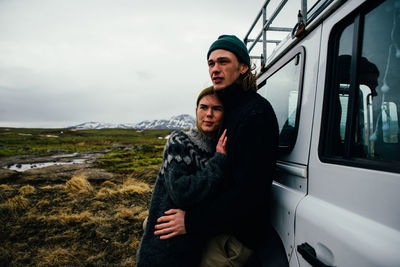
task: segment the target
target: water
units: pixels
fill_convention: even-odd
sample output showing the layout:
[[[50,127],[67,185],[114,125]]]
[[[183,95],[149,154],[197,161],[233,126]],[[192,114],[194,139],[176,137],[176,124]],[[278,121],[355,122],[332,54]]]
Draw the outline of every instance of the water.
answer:
[[[9,167],[3,167],[6,169],[14,170],[20,172],[21,172],[32,169],[37,169],[51,166],[55,165],[59,165],[76,164],[83,163],[87,160],[85,159],[73,159],[72,161],[68,162],[46,162],[38,163],[20,164],[16,164],[12,165]]]
[[[67,154],[62,154],[51,156],[54,158],[59,158],[74,157],[76,156],[80,153],[76,152],[75,153]]]

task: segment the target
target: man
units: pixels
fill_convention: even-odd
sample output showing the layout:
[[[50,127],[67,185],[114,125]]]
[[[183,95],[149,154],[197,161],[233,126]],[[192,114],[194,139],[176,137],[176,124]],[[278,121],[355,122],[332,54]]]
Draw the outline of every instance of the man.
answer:
[[[204,202],[186,211],[174,209],[165,212],[166,216],[159,218],[156,227],[155,235],[159,235],[161,239],[167,239],[178,235],[187,233],[210,237],[226,233],[232,234],[248,248],[255,249],[266,236],[265,230],[269,228],[268,210],[270,195],[270,190],[277,156],[278,136],[278,123],[274,112],[269,102],[257,93],[256,79],[250,68],[250,59],[247,48],[243,42],[234,35],[221,35],[211,46],[207,55],[210,77],[219,97],[224,104],[225,114],[223,129],[227,129],[227,160],[228,164],[225,173],[225,179],[221,190],[217,197]]]

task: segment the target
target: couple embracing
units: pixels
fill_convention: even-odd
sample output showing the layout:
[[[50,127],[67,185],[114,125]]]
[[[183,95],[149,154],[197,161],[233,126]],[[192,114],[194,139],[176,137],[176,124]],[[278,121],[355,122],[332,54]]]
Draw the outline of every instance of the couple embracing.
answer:
[[[221,35],[211,46],[207,54],[209,72],[213,86],[203,90],[198,97],[196,105],[196,127],[186,132],[178,131],[172,133],[165,147],[163,162],[153,192],[147,223],[138,254],[138,267],[178,266],[255,266],[257,259],[257,249],[268,236],[269,221],[268,216],[271,184],[276,163],[278,140],[278,123],[274,112],[268,101],[257,94],[256,77],[251,71],[250,58],[245,44],[234,35]]]

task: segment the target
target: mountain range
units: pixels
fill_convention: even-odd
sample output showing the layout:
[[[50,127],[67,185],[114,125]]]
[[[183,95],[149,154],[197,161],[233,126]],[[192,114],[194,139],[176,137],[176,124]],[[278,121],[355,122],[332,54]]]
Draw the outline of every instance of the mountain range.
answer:
[[[188,129],[195,126],[195,119],[191,115],[185,114],[181,114],[183,115],[174,116],[169,119],[154,120],[150,121],[147,120],[136,123],[129,123],[117,124],[97,122],[87,122],[77,125],[69,127],[75,129],[98,129],[113,128],[136,129]]]

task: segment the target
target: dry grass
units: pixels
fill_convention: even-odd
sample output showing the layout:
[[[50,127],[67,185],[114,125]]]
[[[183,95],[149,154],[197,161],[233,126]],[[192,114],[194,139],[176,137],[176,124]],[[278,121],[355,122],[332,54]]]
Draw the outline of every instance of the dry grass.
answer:
[[[29,159],[41,155],[50,155],[52,150],[63,150],[67,153],[88,151],[105,152],[104,156],[96,159],[96,162],[82,168],[81,173],[71,171],[48,173],[45,169],[37,179],[21,172],[3,179],[0,186],[0,266],[135,266],[137,249],[143,232],[142,223],[148,212],[151,193],[159,167],[148,167],[159,163],[165,141],[157,137],[168,135],[171,131],[159,130],[140,132],[116,129],[75,132],[66,130],[60,138],[41,138],[39,134],[50,135],[59,135],[59,130],[19,129],[18,133],[29,134],[29,138],[15,134],[1,133],[4,148],[0,153],[4,157],[26,153],[21,147],[29,148]],[[119,143],[134,150],[109,149],[112,145]],[[113,173],[108,176],[91,167],[96,167]]]
[[[50,185],[44,185],[46,186],[42,186],[40,189],[46,190],[50,190],[54,188]]]
[[[100,185],[103,187],[114,188],[118,186],[116,184],[112,182],[107,180],[107,181],[104,182]]]
[[[93,215],[88,211],[83,211],[83,212],[76,214],[69,214],[63,213],[55,215],[48,216],[46,219],[46,221],[53,223],[68,224],[80,223],[89,221]]]
[[[0,185],[0,234],[2,241],[0,248],[0,266],[135,266],[137,250],[143,233],[142,224],[148,213],[152,184],[145,183],[142,174],[140,182],[134,175],[130,178],[118,177],[100,184],[90,183],[90,178],[82,174],[76,174],[64,183],[27,185],[19,184]],[[154,181],[152,176],[148,181]]]
[[[146,193],[151,192],[151,189],[149,185],[143,182],[141,182],[135,179],[127,179],[127,181],[125,181],[120,191],[124,194],[142,194]]]
[[[22,186],[19,190],[19,191],[22,195],[26,195],[33,194],[35,192],[35,188],[33,186],[29,185],[24,185],[26,186]]]
[[[91,256],[86,260],[89,262],[95,262],[99,260],[100,260],[106,256],[106,252],[104,251],[101,252],[95,255]],[[135,265],[130,265],[133,266]]]
[[[0,190],[12,190],[12,189],[9,185],[3,184],[0,185]]]
[[[41,249],[40,248],[38,257],[35,260],[38,262],[36,263],[38,267],[57,266],[84,266],[77,258],[73,256],[73,253],[66,249],[57,247],[59,248],[51,248]]]
[[[107,183],[105,182],[101,185],[105,186],[100,189],[96,195],[96,198],[102,200],[121,199],[130,195],[142,195],[151,192],[151,187],[147,184],[143,182],[139,181],[135,179],[127,179],[123,184],[118,186],[112,183]]]
[[[88,183],[87,177],[83,174],[78,174],[80,175],[73,176],[70,180],[66,182],[66,185],[65,190],[70,193],[74,195],[79,194],[89,194],[93,192],[93,188],[89,182]]]
[[[118,191],[108,188],[101,188],[96,195],[96,198],[102,200],[107,200],[118,199],[118,198],[120,195]]]
[[[126,219],[143,221],[147,216],[148,214],[148,210],[143,208],[143,207],[136,206],[130,207],[128,208],[121,205],[121,206],[118,207],[114,216],[114,218],[119,218]]]
[[[23,196],[19,195],[12,198],[6,200],[6,202],[1,204],[3,207],[4,208],[9,210],[13,213],[15,213],[19,210],[21,210],[27,208],[29,204],[29,201]]]
[[[45,207],[50,205],[50,201],[46,199],[42,199],[44,200],[39,200],[36,204],[37,207]]]
[[[8,198],[9,198],[9,196],[13,195],[13,194],[15,190],[11,187],[10,186],[5,184],[1,184],[0,187],[0,200],[4,200]]]

